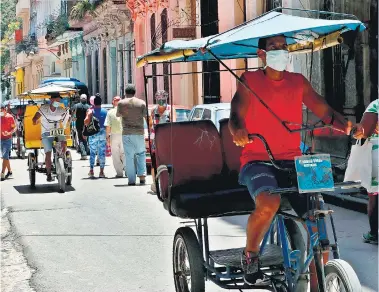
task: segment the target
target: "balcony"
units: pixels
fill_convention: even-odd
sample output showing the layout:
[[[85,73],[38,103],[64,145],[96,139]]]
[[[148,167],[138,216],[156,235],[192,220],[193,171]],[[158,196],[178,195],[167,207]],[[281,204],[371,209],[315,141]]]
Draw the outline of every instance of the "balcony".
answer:
[[[20,17],[25,14],[28,14],[30,9],[30,0],[18,0],[18,1],[16,5],[16,16],[19,17]]]

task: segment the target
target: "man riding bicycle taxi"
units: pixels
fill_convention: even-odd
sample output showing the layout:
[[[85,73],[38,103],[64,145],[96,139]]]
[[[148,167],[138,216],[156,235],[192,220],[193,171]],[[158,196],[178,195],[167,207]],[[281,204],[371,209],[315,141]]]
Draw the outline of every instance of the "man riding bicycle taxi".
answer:
[[[37,111],[32,120],[34,125],[38,124],[40,118],[41,120],[41,132],[42,142],[44,150],[45,156],[45,162],[47,174],[47,181],[49,182],[53,181],[51,171],[52,164],[51,157],[53,146],[54,137],[50,137],[50,130],[59,127],[59,122],[63,120],[63,128],[67,124],[69,116],[65,109],[61,105],[61,98],[59,93],[51,93],[50,96],[50,103],[42,105],[38,111]],[[55,125],[54,121],[58,122],[57,126]]]
[[[283,121],[290,121],[297,125],[302,125],[302,107],[303,103],[317,116],[326,123],[331,124],[336,129],[349,134],[352,125],[340,114],[332,109],[326,102],[312,87],[309,81],[301,74],[285,71],[289,61],[289,55],[285,37],[281,35],[260,39],[257,54],[265,66],[263,70],[259,70],[242,74],[241,78],[245,84],[262,99],[274,113],[276,117],[243,85],[239,83],[235,94],[232,100],[229,127],[235,144],[244,148],[240,157],[241,165],[239,182],[247,187],[252,198],[255,202],[255,210],[248,218],[246,247],[241,259],[244,270],[244,281],[250,284],[256,284],[265,278],[260,270],[259,253],[259,246],[273,219],[280,206],[281,196],[268,193],[279,186],[273,165],[258,162],[269,162],[269,157],[262,143],[248,140],[248,133],[259,133],[266,139],[275,159],[281,161],[293,161],[295,156],[301,156],[300,145],[301,137],[299,132],[290,133],[277,118]],[[296,197],[289,202],[300,217],[306,213],[306,200],[302,200]],[[311,265],[311,291],[317,291],[317,278],[315,274],[314,265]]]

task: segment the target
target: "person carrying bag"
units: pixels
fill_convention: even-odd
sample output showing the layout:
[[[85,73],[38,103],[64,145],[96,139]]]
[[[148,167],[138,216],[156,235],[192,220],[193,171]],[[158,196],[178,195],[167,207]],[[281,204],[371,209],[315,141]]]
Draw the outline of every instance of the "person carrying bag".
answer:
[[[363,241],[367,243],[378,244],[378,212],[379,164],[379,142],[378,119],[379,99],[376,99],[368,106],[359,124],[356,125],[356,129],[353,137],[358,140],[356,145],[352,145],[351,154],[345,175],[345,181],[354,181],[359,180],[362,182],[362,186],[367,190],[369,198],[368,207],[368,214],[370,227],[370,231],[364,234],[363,235]]]
[[[92,136],[100,132],[100,126],[99,119],[98,119],[93,115],[92,114],[89,124],[84,126],[83,132],[83,136],[88,137]]]

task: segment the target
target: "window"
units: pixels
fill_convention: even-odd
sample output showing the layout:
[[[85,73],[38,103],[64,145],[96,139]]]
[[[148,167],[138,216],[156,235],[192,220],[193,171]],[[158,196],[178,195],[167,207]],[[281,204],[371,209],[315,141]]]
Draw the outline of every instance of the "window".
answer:
[[[124,61],[123,56],[124,58],[123,49],[123,45],[121,44],[119,44],[119,53],[120,71],[120,75],[121,73],[120,80],[120,96],[124,96]]]
[[[107,101],[107,89],[108,91],[107,82],[108,82],[107,77],[107,55],[106,48],[104,48],[103,51],[103,61],[104,79],[104,96],[103,100],[105,104]]]
[[[133,83],[132,72],[132,50],[133,46],[134,46],[132,42],[130,42],[128,48],[127,54],[128,64],[128,83]]]
[[[280,7],[284,6],[282,4],[282,0],[269,0],[267,1],[266,2],[266,11],[269,11],[279,7]]]
[[[190,110],[184,109],[176,109],[176,121],[179,122],[184,121],[188,121],[189,118]]]
[[[205,120],[211,120],[211,116],[212,116],[211,110],[207,109],[204,109],[202,119]]]
[[[154,50],[156,47],[156,39],[155,20],[155,14],[153,14],[150,19],[151,40],[151,50]],[[154,77],[152,79],[152,89],[153,99],[153,103],[156,103],[155,96],[155,95],[157,91],[157,81],[156,77]],[[157,66],[156,64],[152,64],[152,75],[155,76],[157,73]]]
[[[87,70],[88,86],[89,94],[92,95],[93,95],[94,89],[93,90],[92,75],[92,64],[91,55],[89,55],[85,58],[87,58]],[[54,67],[55,69],[55,66]]]
[[[202,114],[203,113],[203,109],[201,108],[195,108],[192,115],[191,119],[192,121],[201,120]]]
[[[95,79],[94,94],[98,93],[99,91],[100,80],[99,79],[99,69],[100,71],[99,64],[99,53],[97,49],[95,52]],[[92,75],[92,72],[91,73]]]
[[[168,32],[167,34],[168,28],[168,20],[167,9],[164,9],[162,12],[161,16],[161,20],[162,40],[162,44],[166,43],[168,40]],[[169,71],[169,65],[168,63],[164,63],[163,65],[164,83],[164,90],[169,93],[170,92],[169,79],[169,75],[168,77]]]

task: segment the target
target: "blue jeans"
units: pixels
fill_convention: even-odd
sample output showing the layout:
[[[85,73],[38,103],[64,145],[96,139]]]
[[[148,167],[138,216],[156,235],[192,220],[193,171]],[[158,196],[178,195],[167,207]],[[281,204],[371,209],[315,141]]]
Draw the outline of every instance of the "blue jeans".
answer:
[[[90,168],[92,169],[94,168],[96,155],[98,155],[99,160],[101,169],[104,169],[105,165],[106,149],[106,133],[104,128],[100,130],[100,132],[92,136],[88,137],[89,142],[90,154]]]
[[[136,171],[138,176],[146,176],[146,152],[144,135],[123,135],[123,147],[124,147],[126,170],[129,184],[134,184],[136,181]],[[137,166],[137,171],[135,170]]]

